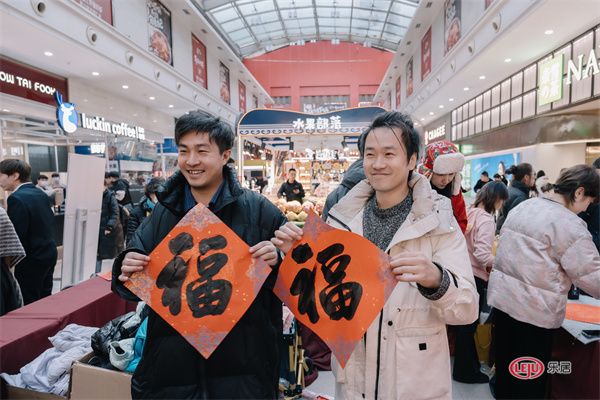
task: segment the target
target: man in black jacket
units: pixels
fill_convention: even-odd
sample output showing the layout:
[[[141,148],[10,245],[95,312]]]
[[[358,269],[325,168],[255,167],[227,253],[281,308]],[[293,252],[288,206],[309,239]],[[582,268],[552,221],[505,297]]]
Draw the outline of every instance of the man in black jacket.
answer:
[[[51,210],[47,195],[30,181],[31,167],[26,162],[15,159],[7,159],[0,162],[0,186],[5,190],[13,192],[7,199],[7,213],[26,252],[26,258],[15,267],[15,276],[20,285],[25,305],[50,295],[52,291],[53,281],[53,274],[57,259],[57,248],[54,240],[55,230],[54,216]]]
[[[296,171],[294,168],[290,168],[288,172],[288,176],[286,181],[282,184],[277,194],[280,199],[284,194],[288,202],[296,200],[302,203],[305,193],[303,187],[301,183],[295,180],[296,175]]]
[[[477,182],[473,189],[474,193],[476,193],[486,184],[491,181],[490,180],[489,175],[487,171],[483,171],[481,174],[480,178]]]
[[[143,270],[149,260],[148,254],[161,242],[185,214],[199,202],[205,205],[251,247],[249,251],[272,266],[273,270],[248,310],[210,357],[206,360],[176,331],[153,311],[149,315],[147,336],[142,357],[132,379],[132,398],[183,398],[272,399],[277,397],[279,366],[279,344],[282,339],[282,304],[272,291],[281,259],[270,241],[277,229],[285,223],[286,219],[277,208],[264,197],[242,188],[236,178],[234,170],[226,166],[234,140],[233,131],[223,122],[200,112],[191,112],[178,119],[175,129],[175,140],[178,146],[178,171],[157,191],[158,202],[153,211],[134,234],[127,250],[116,259],[113,268],[113,290],[126,299],[139,300],[121,284],[128,280],[132,273]]]

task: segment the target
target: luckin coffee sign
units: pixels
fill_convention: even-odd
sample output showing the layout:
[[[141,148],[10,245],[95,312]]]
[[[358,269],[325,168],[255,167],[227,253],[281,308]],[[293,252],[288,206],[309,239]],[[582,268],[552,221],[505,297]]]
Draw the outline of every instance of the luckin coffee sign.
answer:
[[[57,121],[60,127],[67,133],[74,133],[78,127],[111,134],[118,136],[123,136],[141,140],[145,140],[145,128],[137,126],[131,126],[125,122],[118,123],[105,120],[103,117],[86,115],[85,113],[77,114],[74,103],[67,103],[62,101],[62,94],[56,90],[55,97],[57,104]]]

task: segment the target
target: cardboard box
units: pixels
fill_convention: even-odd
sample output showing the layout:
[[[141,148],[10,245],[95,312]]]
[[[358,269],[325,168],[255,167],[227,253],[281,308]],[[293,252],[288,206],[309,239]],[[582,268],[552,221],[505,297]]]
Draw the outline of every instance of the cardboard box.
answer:
[[[122,399],[127,400],[131,399],[131,374],[92,366],[87,363],[94,353],[90,353],[74,363],[71,370],[70,395],[70,399],[76,400],[83,399]]]
[[[1,397],[10,400],[23,400],[27,399],[40,400],[64,400],[68,398],[60,396],[54,394],[48,393],[39,392],[28,389],[20,388],[11,386],[3,383],[3,388]]]

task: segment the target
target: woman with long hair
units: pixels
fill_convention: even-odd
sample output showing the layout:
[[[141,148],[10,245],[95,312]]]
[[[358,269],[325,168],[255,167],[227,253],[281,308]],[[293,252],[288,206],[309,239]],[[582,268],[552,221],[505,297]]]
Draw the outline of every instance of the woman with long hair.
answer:
[[[493,269],[489,278],[488,303],[494,308],[495,320],[494,330],[496,370],[495,398],[544,398],[547,379],[546,372],[535,379],[523,380],[511,375],[511,367],[521,357],[535,358],[546,366],[550,358],[554,331],[561,326],[565,316],[568,291],[572,283],[581,288],[594,297],[600,298],[600,257],[584,222],[576,215],[598,199],[600,188],[600,177],[594,168],[584,165],[578,165],[564,170],[545,198],[534,198],[520,204],[511,211],[502,229]]]
[[[494,215],[508,198],[508,190],[504,182],[489,182],[478,191],[474,204],[468,209],[468,225],[465,234],[469,255],[475,278],[476,287],[479,294],[479,311],[485,304],[485,291],[494,259],[492,248],[495,236],[496,225]],[[474,335],[480,320],[477,320],[471,324],[456,327],[456,337],[453,376],[454,380],[465,383],[488,383],[488,377],[480,371],[480,365],[474,339]]]

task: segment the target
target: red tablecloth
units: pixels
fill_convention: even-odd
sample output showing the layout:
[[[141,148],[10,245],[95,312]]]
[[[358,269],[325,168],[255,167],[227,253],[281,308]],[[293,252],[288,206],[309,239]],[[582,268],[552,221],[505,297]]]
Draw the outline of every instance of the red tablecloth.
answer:
[[[114,318],[134,309],[136,304],[125,301],[110,291],[110,283],[100,278],[93,278],[77,285],[16,310],[0,317],[0,371],[12,374],[17,373],[22,366],[30,362],[45,350],[51,347],[48,337],[52,336],[69,324],[74,323],[81,325],[99,327]]]
[[[558,329],[554,336],[552,356],[552,360],[557,361],[567,361],[571,362],[571,374],[555,374],[551,375],[551,390],[550,397],[553,399],[600,399],[600,341],[596,341],[588,344],[584,344],[579,341],[564,329]]]

